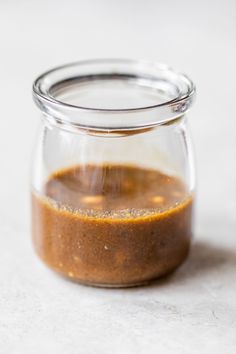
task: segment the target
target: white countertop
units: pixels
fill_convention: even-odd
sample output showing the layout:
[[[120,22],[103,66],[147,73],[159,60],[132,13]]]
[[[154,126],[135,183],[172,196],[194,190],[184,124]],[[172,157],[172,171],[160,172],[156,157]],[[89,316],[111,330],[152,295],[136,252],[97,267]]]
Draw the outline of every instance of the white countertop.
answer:
[[[42,353],[73,354],[106,354],[110,353],[125,354],[157,353],[166,354],[206,354],[232,354],[236,352],[236,131],[235,104],[236,80],[235,64],[236,60],[236,4],[235,0],[215,1],[169,1],[118,1],[113,0],[83,1],[8,1],[0,2],[0,98],[1,106],[0,153],[1,172],[0,199],[0,354],[38,354]],[[31,99],[31,84],[36,75],[53,66],[80,59],[94,57],[126,57],[156,60],[167,63],[189,74],[197,84],[198,98],[190,116],[198,167],[198,196],[195,239],[189,259],[175,274],[150,286],[123,290],[99,289],[82,286],[61,279],[46,268],[33,253],[30,237],[29,184],[30,156],[39,115]]]

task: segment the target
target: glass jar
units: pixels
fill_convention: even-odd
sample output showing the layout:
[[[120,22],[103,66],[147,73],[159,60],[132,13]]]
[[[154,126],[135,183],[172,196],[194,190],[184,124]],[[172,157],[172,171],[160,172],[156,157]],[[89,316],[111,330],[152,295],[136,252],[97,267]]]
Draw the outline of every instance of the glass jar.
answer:
[[[109,60],[84,61],[59,67],[45,73],[34,82],[33,89],[34,100],[42,113],[41,126],[35,150],[32,178],[32,225],[33,241],[37,254],[50,268],[63,275],[79,282],[96,286],[115,287],[124,287],[142,284],[174,271],[185,259],[189,251],[192,232],[192,209],[194,197],[194,178],[193,161],[185,114],[191,106],[195,91],[194,85],[188,77],[174,71],[167,66],[154,63],[129,60]]]

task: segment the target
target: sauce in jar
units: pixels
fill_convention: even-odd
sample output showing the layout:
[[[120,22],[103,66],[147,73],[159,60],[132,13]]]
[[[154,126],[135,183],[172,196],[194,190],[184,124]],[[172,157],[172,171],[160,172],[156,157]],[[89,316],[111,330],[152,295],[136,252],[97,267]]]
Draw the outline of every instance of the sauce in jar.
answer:
[[[53,173],[44,186],[43,197],[34,191],[32,195],[33,213],[33,233],[34,243],[37,253],[50,267],[63,275],[86,284],[117,287],[138,285],[169,273],[182,263],[188,254],[191,239],[192,219],[192,197],[187,191],[181,180],[176,177],[170,176],[159,171],[131,165],[118,165],[114,164],[94,165],[87,164],[70,167]]]

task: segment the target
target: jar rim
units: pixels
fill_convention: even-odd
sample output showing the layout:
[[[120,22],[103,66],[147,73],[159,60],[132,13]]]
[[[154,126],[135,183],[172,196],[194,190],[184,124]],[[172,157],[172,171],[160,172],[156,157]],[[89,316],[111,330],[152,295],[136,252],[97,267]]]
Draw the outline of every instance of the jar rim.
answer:
[[[53,119],[58,123],[101,130],[108,129],[130,129],[147,127],[155,125],[165,124],[185,114],[189,109],[193,101],[196,90],[195,86],[191,79],[187,76],[174,70],[165,64],[150,61],[127,59],[116,59],[95,59],[83,60],[59,66],[47,71],[38,77],[33,84],[33,97],[37,105],[48,118]],[[135,85],[143,85],[142,80],[149,80],[150,89],[157,92],[165,91],[165,85],[173,89],[172,96],[167,97],[167,92],[165,101],[152,104],[139,105],[134,107],[94,107],[87,105],[74,104],[57,97],[56,94],[62,87],[65,89],[78,81],[102,79],[104,75],[108,78],[112,80],[119,78],[136,81]],[[129,119],[122,122],[125,114],[129,114]],[[110,115],[116,119],[111,120]]]

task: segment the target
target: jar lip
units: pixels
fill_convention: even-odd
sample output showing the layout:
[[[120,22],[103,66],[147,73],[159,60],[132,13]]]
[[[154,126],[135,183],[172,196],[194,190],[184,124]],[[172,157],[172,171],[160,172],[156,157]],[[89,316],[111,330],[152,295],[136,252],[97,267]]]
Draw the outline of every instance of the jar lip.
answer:
[[[188,110],[192,103],[196,90],[195,86],[191,79],[186,75],[173,70],[172,68],[165,64],[150,61],[127,59],[118,59],[112,58],[110,59],[95,59],[83,60],[59,66],[45,72],[36,79],[33,84],[33,96],[35,101],[38,106],[46,115],[50,115],[60,121],[81,126],[86,126],[92,128],[109,128],[106,124],[100,123],[93,124],[85,121],[81,122],[75,116],[82,113],[91,114],[95,113],[104,115],[104,117],[108,114],[135,114],[147,112],[153,112],[157,117],[159,109],[160,118],[155,120],[157,124],[162,124],[176,118],[178,116],[182,115]],[[117,66],[119,71],[118,76],[122,76],[122,66],[129,68],[135,67],[137,72],[134,77],[137,79],[145,78],[141,72],[143,68],[148,69],[154,79],[157,79],[159,74],[165,75],[168,82],[168,75],[178,82],[178,94],[162,102],[134,107],[120,108],[90,107],[86,105],[72,104],[59,99],[52,94],[53,88],[67,81],[71,81],[76,79],[76,70],[85,67],[95,66],[101,66]],[[153,119],[149,122],[143,122],[143,124],[136,123],[134,126],[147,126],[156,124]],[[123,129],[123,124],[111,124],[110,128],[115,128]],[[117,75],[111,70],[109,76]],[[95,78],[96,74],[91,74],[91,78]],[[169,78],[169,82],[171,85],[171,78]],[[80,78],[84,77],[81,74]]]

